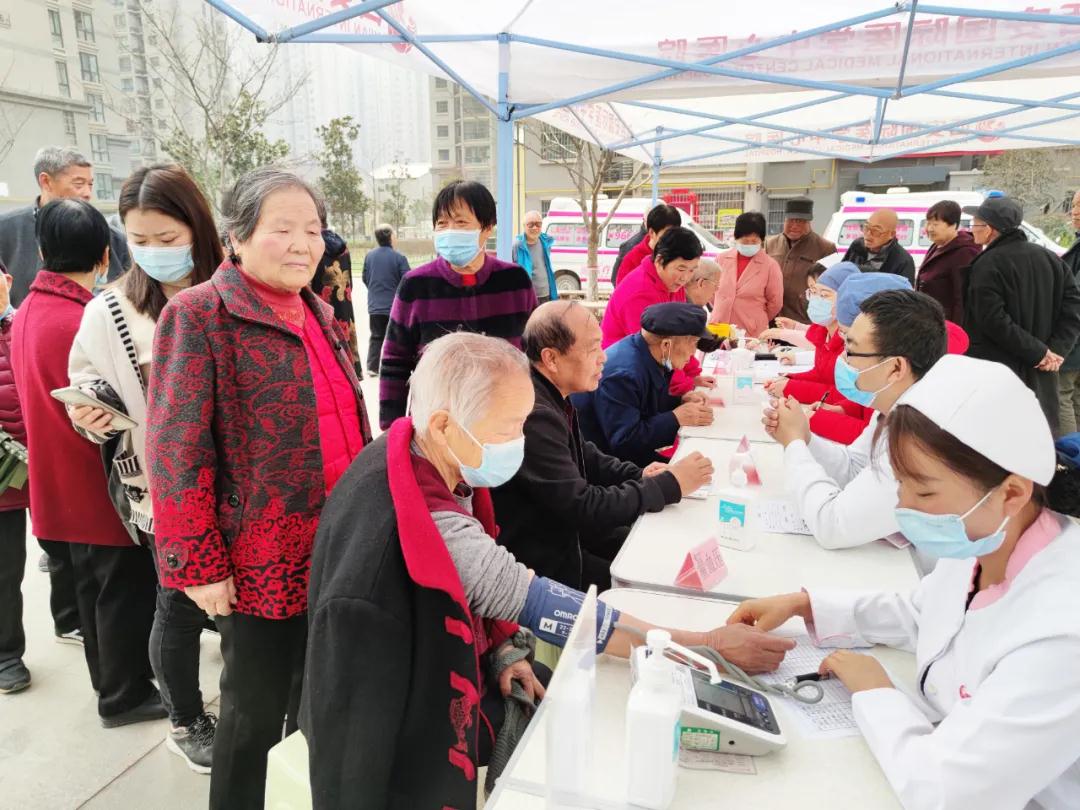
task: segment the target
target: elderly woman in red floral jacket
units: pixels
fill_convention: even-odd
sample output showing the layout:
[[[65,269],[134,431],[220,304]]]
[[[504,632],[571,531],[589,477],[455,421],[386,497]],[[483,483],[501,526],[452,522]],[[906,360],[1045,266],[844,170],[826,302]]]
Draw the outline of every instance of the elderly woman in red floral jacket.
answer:
[[[214,746],[209,807],[233,810],[262,806],[268,749],[295,725],[307,628],[307,598],[312,546],[325,496],[370,438],[364,403],[347,344],[331,310],[308,287],[324,250],[316,193],[294,174],[267,166],[242,177],[230,195],[224,220],[229,256],[210,281],[179,293],[166,306],[157,325],[148,412],[148,458],[162,585],[181,589],[218,622],[223,660],[220,719]]]

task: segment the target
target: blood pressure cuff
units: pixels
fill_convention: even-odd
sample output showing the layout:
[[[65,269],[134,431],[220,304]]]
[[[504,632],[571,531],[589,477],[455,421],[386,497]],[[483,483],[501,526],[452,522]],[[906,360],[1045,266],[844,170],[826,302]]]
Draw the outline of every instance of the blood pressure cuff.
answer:
[[[517,620],[519,624],[531,630],[536,637],[561,648],[565,645],[586,594],[544,577],[534,577],[530,583],[525,604]],[[596,620],[596,652],[600,653],[604,651],[615,629],[615,624],[620,618],[621,612],[598,600]]]

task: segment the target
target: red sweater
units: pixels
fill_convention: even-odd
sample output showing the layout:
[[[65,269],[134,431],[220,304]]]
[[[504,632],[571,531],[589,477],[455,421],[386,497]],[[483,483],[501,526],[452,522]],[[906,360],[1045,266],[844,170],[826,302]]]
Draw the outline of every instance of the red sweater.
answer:
[[[615,282],[616,287],[632,272],[637,269],[644,259],[652,256],[653,248],[649,243],[649,238],[647,234],[643,239],[628,252],[619,266],[619,270]]]

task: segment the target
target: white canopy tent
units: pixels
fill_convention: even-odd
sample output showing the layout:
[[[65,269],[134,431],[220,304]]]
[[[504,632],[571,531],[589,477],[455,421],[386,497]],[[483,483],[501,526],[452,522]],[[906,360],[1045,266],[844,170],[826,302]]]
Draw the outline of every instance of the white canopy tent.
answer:
[[[791,161],[823,156],[865,162],[942,149],[976,151],[1080,144],[1073,121],[1080,116],[1080,36],[1080,1],[1033,9],[1028,0],[957,0],[947,7],[918,2],[767,0],[754,4],[704,4],[697,0],[667,0],[663,3],[562,0],[371,0],[349,4],[349,0],[206,0],[265,42],[338,42],[456,82],[483,102],[498,120],[499,220],[508,221],[512,187],[513,121],[533,116],[588,140],[653,165],[654,198],[661,165]],[[509,254],[511,229],[499,229],[499,255]]]

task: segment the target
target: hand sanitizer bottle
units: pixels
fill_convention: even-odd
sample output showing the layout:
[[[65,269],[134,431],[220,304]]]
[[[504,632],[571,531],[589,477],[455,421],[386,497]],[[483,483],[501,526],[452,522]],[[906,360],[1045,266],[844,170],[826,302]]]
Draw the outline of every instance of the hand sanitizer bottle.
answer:
[[[641,666],[628,700],[626,715],[626,746],[628,770],[628,803],[652,810],[666,810],[673,801],[676,783],[681,722],[682,694],[673,679],[673,664],[664,657],[664,650],[671,642],[670,632],[654,628],[647,633],[648,654]]]

